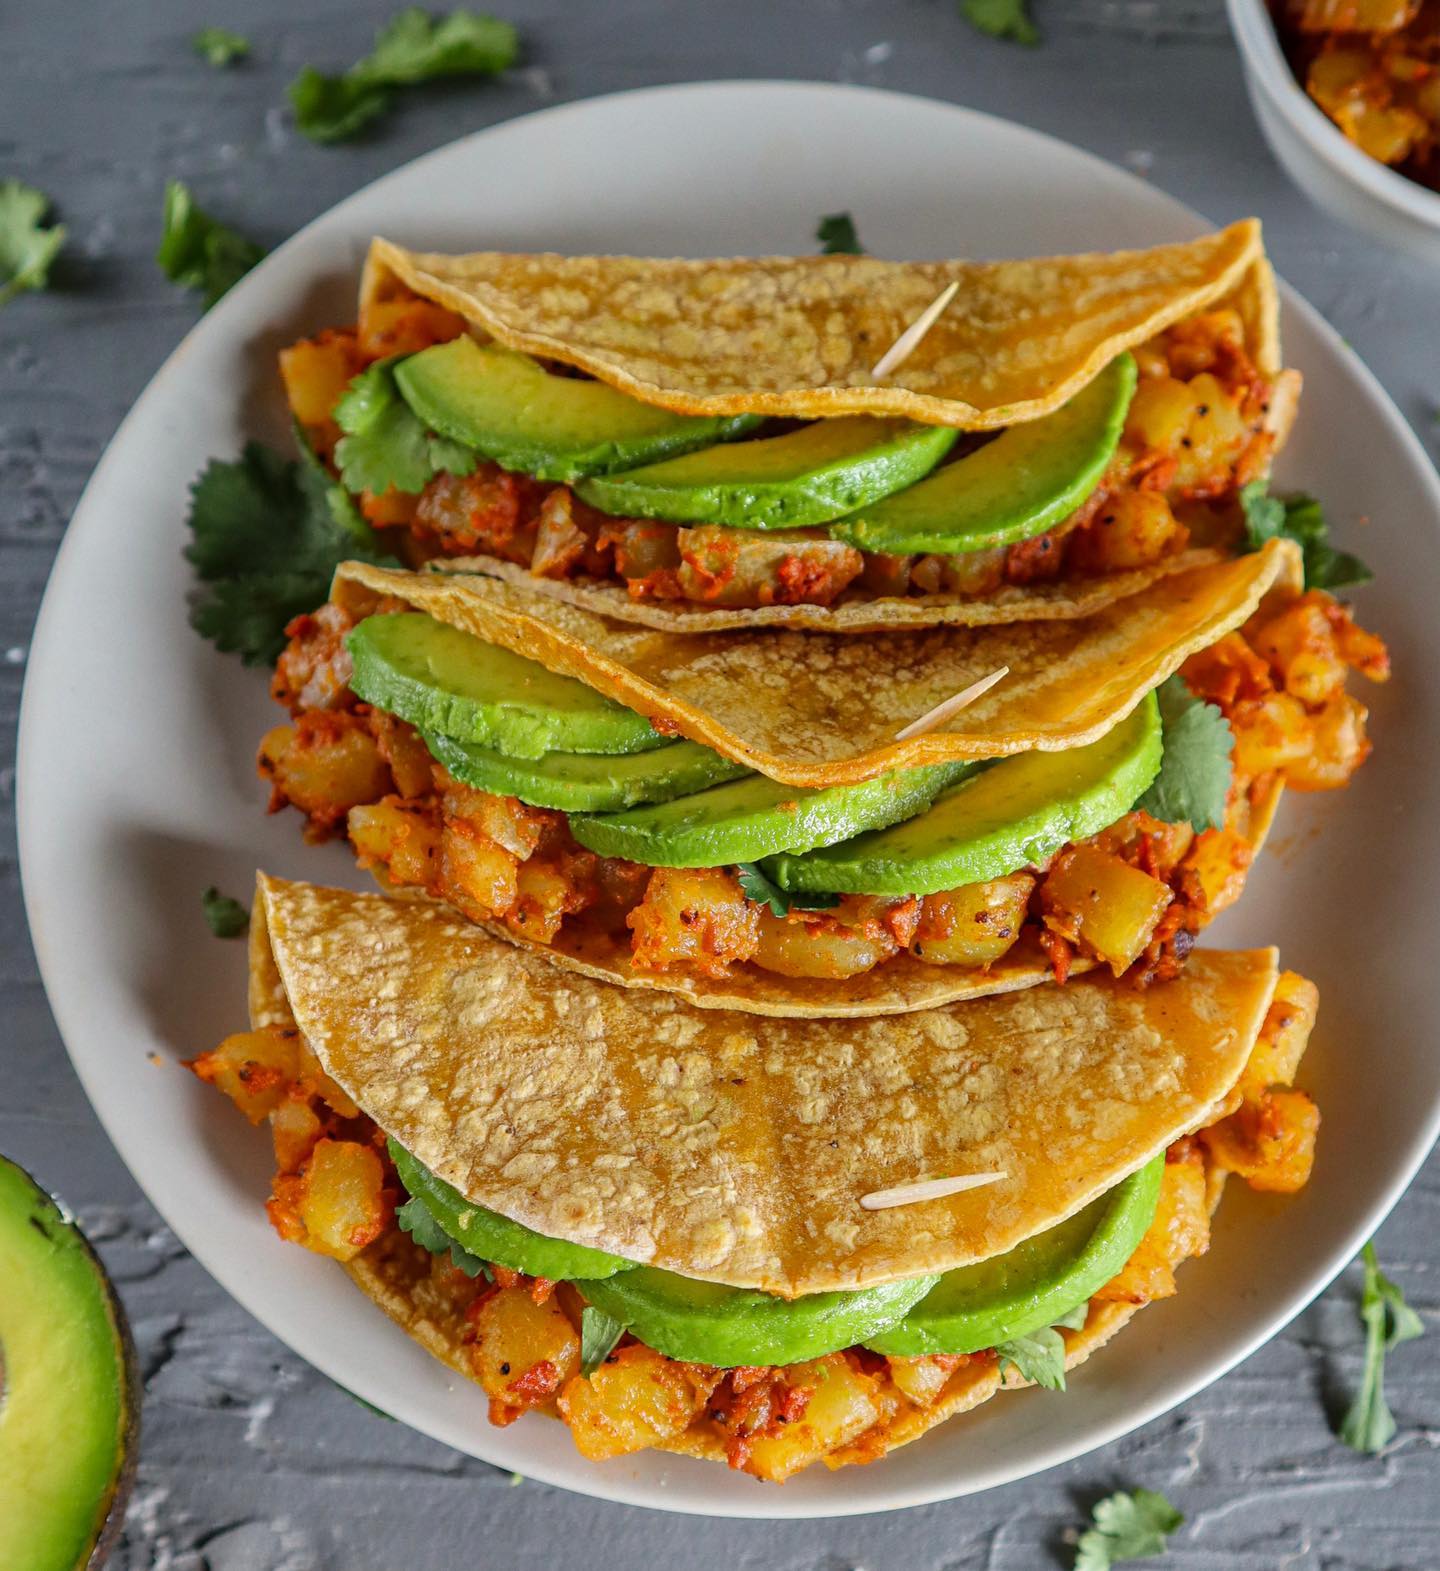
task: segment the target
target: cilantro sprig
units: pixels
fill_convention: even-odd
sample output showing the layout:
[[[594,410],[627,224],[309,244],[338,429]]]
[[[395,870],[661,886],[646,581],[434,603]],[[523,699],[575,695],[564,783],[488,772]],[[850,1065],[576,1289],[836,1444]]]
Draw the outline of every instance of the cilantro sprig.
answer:
[[[67,238],[64,225],[46,226],[43,221],[51,205],[50,199],[42,192],[15,179],[0,181],[0,307],[22,292],[43,289],[48,286],[50,269]]]
[[[460,9],[437,19],[415,6],[399,12],[378,32],[373,51],[340,75],[325,74],[312,66],[305,67],[288,89],[298,129],[315,142],[330,143],[348,139],[390,108],[394,89],[444,77],[495,75],[513,64],[518,54],[518,35],[510,23],[479,13]]]
[[[433,1254],[442,1255],[448,1253],[453,1264],[472,1279],[484,1274],[488,1279],[491,1274],[486,1263],[466,1250],[451,1238],[421,1199],[415,1196],[395,1212],[397,1224],[420,1246]]]
[[[864,254],[864,248],[860,242],[852,216],[848,211],[827,215],[821,218],[817,226],[815,238],[823,254]]]
[[[737,873],[742,893],[750,900],[768,906],[773,916],[785,917],[791,909],[819,910],[832,908],[839,903],[840,895],[820,893],[794,894],[784,890],[769,877],[757,863],[742,863],[737,865]]]
[[[368,491],[378,495],[393,487],[405,493],[418,493],[441,469],[462,476],[474,472],[476,453],[450,440],[433,436],[401,397],[393,375],[398,356],[375,363],[354,378],[334,409],[334,418],[344,434],[334,455],[346,490],[353,493]]]
[[[196,54],[214,68],[223,69],[248,57],[251,50],[250,41],[244,36],[219,26],[207,26],[197,31],[191,38],[191,45]]]
[[[588,1304],[582,1309],[580,1370],[583,1377],[588,1378],[610,1355],[627,1329],[623,1322]]]
[[[1384,1393],[1385,1354],[1400,1344],[1423,1335],[1424,1325],[1419,1315],[1406,1302],[1401,1289],[1381,1272],[1373,1242],[1367,1242],[1362,1252],[1364,1282],[1359,1312],[1366,1331],[1365,1359],[1361,1385],[1338,1430],[1339,1438],[1354,1450],[1371,1455],[1379,1452],[1393,1438],[1397,1427]]]
[[[1047,1326],[997,1345],[995,1350],[1001,1375],[1012,1366],[1020,1376],[1045,1389],[1064,1391],[1066,1387],[1065,1372],[1065,1344],[1058,1329],[1078,1329],[1084,1326],[1088,1315],[1088,1298]]]
[[[1306,588],[1332,589],[1360,586],[1373,580],[1373,572],[1354,554],[1338,550],[1328,543],[1329,526],[1318,500],[1303,493],[1284,499],[1267,494],[1266,482],[1259,480],[1248,483],[1240,492],[1248,548],[1255,551],[1273,538],[1291,539],[1301,546]]]
[[[204,292],[203,309],[208,310],[264,256],[266,250],[204,212],[195,202],[187,186],[173,179],[166,184],[161,241],[155,259],[171,282]]]
[[[191,540],[185,552],[203,586],[191,610],[191,626],[222,651],[239,653],[246,664],[273,664],[285,646],[285,626],[294,617],[324,602],[335,567],[345,558],[384,559],[383,549],[341,488],[330,480],[317,461],[295,462],[258,443],[250,443],[237,462],[212,460],[193,485],[189,521]]]
[[[249,924],[249,914],[244,905],[232,897],[223,894],[214,886],[209,886],[202,893],[202,910],[208,926],[215,937],[225,939],[237,938],[244,934]]]
[[[1040,34],[1028,13],[1028,0],[960,0],[960,11],[965,20],[978,30],[996,39],[1012,41],[1031,48],[1040,42]]]
[[[1163,1553],[1169,1536],[1185,1521],[1183,1515],[1160,1493],[1143,1488],[1132,1491],[1118,1491],[1097,1502],[1092,1511],[1093,1526],[1079,1536],[1073,1571],[1107,1571],[1117,1562],[1137,1559]]]
[[[1177,673],[1158,688],[1164,747],[1160,772],[1135,805],[1163,822],[1189,823],[1196,832],[1223,826],[1233,770],[1233,732],[1218,707],[1197,697]]]

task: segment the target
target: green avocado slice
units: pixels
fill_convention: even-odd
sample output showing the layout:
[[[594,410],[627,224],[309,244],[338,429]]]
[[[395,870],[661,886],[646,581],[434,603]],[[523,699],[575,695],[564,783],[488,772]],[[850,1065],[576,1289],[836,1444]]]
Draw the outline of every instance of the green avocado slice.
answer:
[[[943,1274],[936,1286],[895,1325],[865,1343],[871,1350],[893,1356],[975,1352],[1054,1324],[1063,1314],[1084,1301],[1121,1270],[1152,1221],[1157,1208],[1165,1160],[1163,1152],[1132,1175],[1069,1218],[999,1256]]]
[[[460,1193],[430,1171],[392,1138],[386,1144],[402,1183],[410,1195],[421,1200],[448,1236],[477,1258],[555,1281],[583,1277],[596,1281],[634,1269],[633,1263],[604,1251],[544,1236],[495,1212],[468,1202]]]
[[[864,1342],[898,1322],[939,1280],[931,1275],[852,1292],[836,1291],[785,1299],[760,1291],[726,1287],[650,1267],[639,1267],[608,1279],[578,1281],[575,1285],[588,1302],[620,1321],[643,1343],[673,1358],[723,1367],[794,1364]]]
[[[426,730],[491,747],[512,758],[536,759],[551,751],[587,754],[622,755],[666,746],[674,740],[655,730],[644,717],[603,696],[580,681],[551,672],[541,665],[418,612],[369,616],[345,637],[354,664],[350,687],[361,699]]]
[[[693,741],[683,740],[641,753],[610,756],[553,752],[534,760],[513,759],[493,749],[426,730],[421,734],[432,756],[462,783],[493,794],[513,796],[532,806],[574,813],[606,813],[703,791],[707,787],[748,773],[745,767]]]
[[[395,381],[407,405],[432,431],[480,452],[509,470],[563,483],[661,460],[730,439],[759,425],[759,416],[688,417],[650,406],[597,381],[550,374],[530,356],[463,336],[412,355],[395,366]]]
[[[678,522],[710,523],[757,529],[793,528],[827,523],[916,482],[936,465],[957,439],[951,428],[919,425],[908,420],[847,416],[813,422],[783,435],[733,443],[615,475],[584,480],[575,487],[583,501],[612,516],[655,518]]]
[[[896,495],[866,505],[832,525],[831,535],[867,552],[957,554],[1007,545],[1039,535],[1068,517],[1094,491],[1116,451],[1138,377],[1134,357],[1125,352],[1060,409],[1047,417],[1010,427],[991,442]]]
[[[890,773],[862,783],[811,789],[788,786],[758,774],[624,812],[571,819],[571,832],[581,844],[600,854],[663,867],[712,867],[754,861],[780,850],[802,852],[906,819],[925,810],[938,794],[977,768],[972,762],[956,761]]]
[[[121,1310],[98,1259],[61,1209],[16,1165],[0,1157],[0,1566],[35,1571],[69,1571],[99,1562],[123,1515],[138,1442],[139,1394],[132,1347]]]
[[[990,880],[1044,861],[1065,844],[1105,829],[1133,806],[1159,772],[1163,745],[1157,701],[1151,692],[1134,711],[1097,742],[1061,752],[1030,752],[990,763],[941,794],[930,808],[898,824],[802,854],[783,852],[765,860],[764,870],[781,888],[794,893],[860,893],[880,895],[925,895]]]

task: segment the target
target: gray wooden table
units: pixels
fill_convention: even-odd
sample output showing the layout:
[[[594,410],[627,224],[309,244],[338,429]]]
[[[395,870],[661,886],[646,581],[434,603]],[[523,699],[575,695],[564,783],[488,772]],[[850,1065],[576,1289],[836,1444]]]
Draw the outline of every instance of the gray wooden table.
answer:
[[[128,406],[196,316],[194,302],[164,281],[152,261],[166,176],[187,179],[204,205],[270,245],[377,175],[461,133],[562,99],[675,80],[761,75],[867,82],[969,104],[1054,132],[1131,168],[1204,212],[1261,214],[1275,262],[1366,358],[1434,451],[1440,451],[1440,278],[1336,227],[1306,205],[1273,163],[1250,116],[1219,0],[1035,0],[1045,43],[1032,51],[974,35],[945,0],[495,0],[525,31],[528,64],[501,82],[412,94],[373,137],[332,150],[310,146],[287,125],[282,88],[305,61],[340,66],[361,54],[392,0],[296,5],[292,0],[12,0],[0,20],[0,168],[52,193],[71,232],[57,290],[0,311],[0,1144],[77,1207],[128,1302],[146,1376],[145,1447],[118,1566],[128,1571],[455,1571],[461,1566],[766,1567],[768,1571],[1022,1571],[1070,1563],[1064,1535],[1103,1491],[1137,1482],[1165,1490],[1190,1518],[1164,1563],[1194,1571],[1425,1571],[1440,1565],[1439,1163],[1433,1162],[1380,1235],[1384,1261],[1429,1321],[1432,1337],[1392,1359],[1391,1394],[1401,1433],[1381,1458],[1359,1458],[1333,1442],[1326,1418],[1359,1369],[1354,1272],[1247,1365],[1171,1415],[1079,1462],[981,1497],[887,1517],[797,1524],[704,1523],[592,1502],[504,1475],[366,1412],[252,1322],[192,1261],[141,1197],[102,1134],[72,1075],[41,990],[23,919],[14,850],[14,725],[33,614],[79,489]],[[191,56],[188,35],[212,21],[252,35],[255,57],[241,69],[216,74]]]

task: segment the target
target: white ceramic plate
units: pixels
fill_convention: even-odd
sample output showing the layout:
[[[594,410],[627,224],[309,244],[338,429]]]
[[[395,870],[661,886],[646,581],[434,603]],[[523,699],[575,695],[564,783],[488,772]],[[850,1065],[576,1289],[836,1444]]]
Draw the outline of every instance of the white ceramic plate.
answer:
[[[1232,1186],[1209,1256],[1184,1268],[1180,1296],[1146,1311],[1060,1395],[1008,1394],[871,1468],[806,1474],[779,1490],[711,1465],[647,1455],[594,1466],[578,1457],[563,1426],[536,1418],[500,1431],[487,1426],[484,1399],[395,1330],[331,1264],[276,1239],[261,1209],[270,1171],[268,1140],[176,1064],[244,1024],[244,946],[214,941],[200,917],[202,886],[245,892],[257,864],[282,875],[348,883],[357,877],[343,850],[304,848],[293,813],[266,820],[252,759],[259,734],[277,719],[263,676],[213,652],[186,627],[185,505],[188,483],[211,455],[232,455],[247,435],[285,439],[272,354],[299,331],[347,320],[365,243],[376,230],[415,246],[709,254],[810,251],[817,216],[848,207],[869,247],[888,255],[1016,255],[1148,244],[1195,234],[1201,221],[1149,186],[1043,135],[951,106],[849,87],[743,83],[650,90],[553,109],[462,140],[376,182],[285,244],[200,323],[156,376],[97,467],[62,547],[36,630],[20,726],[20,849],[29,916],[47,990],[75,1065],[105,1127],[140,1184],[185,1244],[255,1317],[329,1376],[418,1429],[507,1469],[599,1497],[680,1511],[759,1517],[859,1513],[929,1502],[1000,1484],[1072,1457],[1155,1417],[1228,1369],[1287,1322],[1350,1258],[1409,1181],[1440,1125],[1439,979],[1430,927],[1440,802],[1435,746],[1440,640],[1440,489],[1418,444],[1374,380],[1308,306],[1286,296],[1286,353],[1308,379],[1303,415],[1280,478],[1323,496],[1345,545],[1363,550],[1380,575],[1363,600],[1366,619],[1390,638],[1400,677],[1374,704],[1378,756],[1342,795],[1291,801],[1246,900],[1214,937],[1235,944],[1279,942],[1288,961],[1320,979],[1326,1004],[1304,1074],[1326,1118],[1314,1182],[1296,1200],[1266,1200]]]

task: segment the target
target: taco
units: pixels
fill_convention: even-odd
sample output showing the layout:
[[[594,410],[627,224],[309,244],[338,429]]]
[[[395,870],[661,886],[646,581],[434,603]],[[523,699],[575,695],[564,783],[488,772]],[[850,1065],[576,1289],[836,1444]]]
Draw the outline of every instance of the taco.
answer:
[[[487,252],[453,256],[418,253],[376,238],[364,273],[357,326],[303,340],[281,353],[282,376],[301,435],[407,560],[495,576],[611,618],[675,632],[776,625],[839,632],[1082,617],[1165,576],[1230,553],[1246,538],[1242,492],[1265,475],[1295,416],[1300,376],[1280,367],[1275,284],[1254,219],[1192,241],[1145,250],[1002,262],[891,262],[865,256],[684,260]],[[902,359],[886,353],[924,318],[930,326]]]
[[[273,688],[293,717],[264,737],[259,760],[275,806],[298,806],[314,839],[341,832],[389,886],[422,890],[513,941],[599,979],[677,993],[705,1007],[802,1016],[895,1014],[1057,979],[1103,964],[1137,982],[1176,975],[1203,925],[1238,897],[1286,782],[1310,790],[1341,785],[1368,753],[1364,707],[1344,691],[1348,665],[1383,680],[1386,651],[1323,592],[1299,590],[1295,546],[1275,540],[1261,552],[1167,576],[1126,600],[1072,621],[842,635],[776,629],[677,635],[625,624],[498,580],[344,564],[325,608],[295,621]]]
[[[1144,1304],[1174,1292],[1176,1265],[1207,1248],[1210,1212],[1229,1171],[1270,1192],[1298,1190],[1309,1174],[1319,1113],[1291,1083],[1315,1015],[1315,988],[1277,966],[1274,951],[1200,952],[1178,981],[1140,991],[1105,975],[887,1020],[798,1022],[715,1011],[557,971],[426,902],[327,890],[259,877],[251,941],[251,1025],[190,1065],[256,1121],[271,1120],[278,1166],[268,1213],[281,1236],[343,1262],[356,1283],[430,1351],[483,1386],[499,1424],[533,1410],[563,1418],[584,1455],[598,1460],[656,1447],[719,1460],[775,1482],[820,1459],[830,1467],[874,1459],[1005,1387],[1033,1381],[1053,1387]]]

